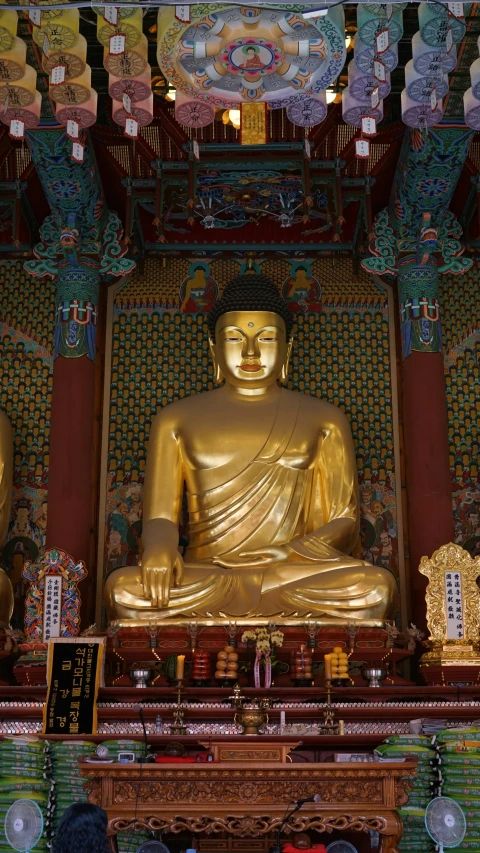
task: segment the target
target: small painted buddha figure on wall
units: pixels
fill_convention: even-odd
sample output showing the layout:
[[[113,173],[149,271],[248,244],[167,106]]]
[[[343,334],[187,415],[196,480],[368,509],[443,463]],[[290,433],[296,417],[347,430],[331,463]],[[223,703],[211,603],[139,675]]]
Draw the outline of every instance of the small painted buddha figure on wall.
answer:
[[[292,316],[274,284],[262,275],[246,274],[230,282],[208,316],[212,355],[219,388],[166,405],[153,421],[149,442],[144,497],[142,566],[120,567],[106,579],[106,603],[108,616],[125,624],[173,617],[210,618],[304,618],[311,615],[326,622],[355,621],[378,625],[391,615],[396,591],[395,578],[389,571],[350,556],[359,536],[359,504],[355,456],[350,428],[344,413],[329,402],[284,388],[292,345]],[[189,543],[184,560],[178,552],[178,524],[185,482],[189,515]]]

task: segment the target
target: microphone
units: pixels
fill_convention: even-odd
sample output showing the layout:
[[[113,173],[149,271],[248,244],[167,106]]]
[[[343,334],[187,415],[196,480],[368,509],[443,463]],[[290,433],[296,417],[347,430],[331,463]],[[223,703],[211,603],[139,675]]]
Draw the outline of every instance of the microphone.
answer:
[[[310,797],[301,799],[297,801],[297,807],[300,808],[304,804],[310,802],[320,803],[321,802],[321,798],[320,794],[316,793]]]
[[[284,818],[276,830],[276,844],[270,847],[269,853],[282,853],[281,840],[281,833],[283,828],[290,818],[306,803],[312,802],[317,803],[321,802],[321,795],[317,793],[307,798],[302,798],[295,802],[295,806]]]
[[[133,710],[134,710],[139,714],[143,730],[144,740],[144,755],[139,758],[139,763],[149,763],[155,760],[154,759],[153,756],[149,755],[149,750],[148,739],[145,721],[143,711],[142,705],[135,705]]]

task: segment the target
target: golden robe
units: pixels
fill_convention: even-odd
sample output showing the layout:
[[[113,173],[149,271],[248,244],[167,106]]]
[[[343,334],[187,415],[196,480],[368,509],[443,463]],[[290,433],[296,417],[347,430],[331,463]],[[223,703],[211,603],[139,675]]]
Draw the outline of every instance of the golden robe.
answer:
[[[390,613],[396,590],[395,577],[387,570],[349,556],[359,537],[358,489],[354,451],[348,421],[339,408],[305,395],[281,389],[273,421],[262,444],[251,459],[241,449],[222,465],[193,464],[188,432],[194,430],[196,407],[207,394],[174,403],[157,416],[163,420],[157,431],[156,446],[165,445],[164,462],[158,461],[158,473],[186,483],[189,514],[189,543],[185,558],[185,570],[181,586],[172,589],[168,609],[152,611],[150,600],[143,598],[141,567],[117,569],[109,576],[106,587],[108,612],[111,617],[156,618],[186,616],[195,618],[314,617],[347,621],[361,620],[379,624]],[[285,546],[289,556],[263,566],[249,566],[247,553]],[[231,569],[213,563],[217,560],[243,563]],[[178,468],[171,468],[171,454],[178,454]]]

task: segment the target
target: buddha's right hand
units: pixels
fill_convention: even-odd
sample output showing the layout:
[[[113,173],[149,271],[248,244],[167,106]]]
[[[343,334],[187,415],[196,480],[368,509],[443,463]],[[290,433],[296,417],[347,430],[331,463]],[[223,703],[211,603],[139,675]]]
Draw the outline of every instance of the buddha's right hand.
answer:
[[[142,579],[145,598],[150,599],[152,607],[168,607],[172,586],[180,585],[183,573],[183,559],[175,548],[175,553],[155,553],[149,554],[145,553],[142,562]]]

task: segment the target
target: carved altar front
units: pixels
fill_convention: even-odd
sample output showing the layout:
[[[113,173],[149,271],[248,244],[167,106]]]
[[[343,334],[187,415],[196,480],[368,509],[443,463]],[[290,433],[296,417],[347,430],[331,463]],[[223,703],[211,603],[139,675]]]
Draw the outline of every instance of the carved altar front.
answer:
[[[86,784],[90,801],[103,807],[108,814],[110,835],[134,828],[177,833],[186,831],[195,834],[225,833],[238,837],[264,837],[278,827],[292,802],[318,794],[322,797],[320,804],[308,803],[287,824],[285,832],[313,830],[318,832],[347,831],[378,831],[382,839],[382,853],[396,850],[402,834],[402,820],[395,809],[407,803],[412,784],[407,777],[416,772],[416,762],[355,764],[343,763],[278,763],[266,766],[259,753],[258,760],[197,764],[111,764],[102,766],[79,762],[80,773],[94,778]],[[261,752],[264,747],[251,746]]]

